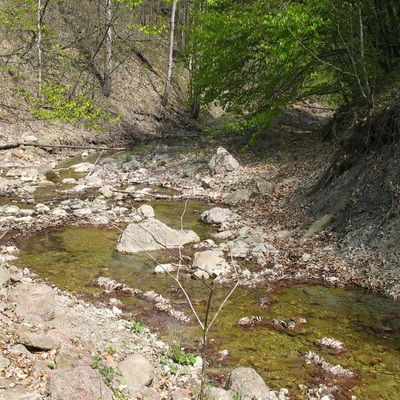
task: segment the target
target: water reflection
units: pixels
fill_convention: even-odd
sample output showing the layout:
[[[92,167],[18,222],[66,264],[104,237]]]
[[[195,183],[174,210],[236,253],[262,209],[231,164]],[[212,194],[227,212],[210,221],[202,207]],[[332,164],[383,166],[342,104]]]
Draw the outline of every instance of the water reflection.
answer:
[[[321,375],[318,367],[304,364],[304,352],[314,351],[333,364],[339,364],[357,374],[362,379],[352,388],[346,391],[348,399],[352,393],[360,399],[400,399],[400,310],[398,304],[386,299],[357,290],[334,289],[329,287],[300,285],[290,287],[271,293],[262,288],[255,290],[240,288],[231,297],[211,334],[213,359],[211,370],[215,367],[228,370],[238,365],[254,367],[264,378],[272,388],[288,387],[292,395],[302,396],[298,384],[317,381]],[[93,228],[70,227],[64,230],[39,235],[33,238],[26,238],[19,244],[21,251],[18,263],[20,267],[28,267],[41,277],[64,289],[79,293],[91,294],[99,290],[92,283],[94,278],[106,268],[110,277],[129,286],[144,290],[154,290],[176,301],[179,308],[185,309],[185,300],[170,278],[153,274],[154,261],[145,254],[123,255],[115,252],[116,243],[120,232]],[[160,331],[165,337],[178,336],[184,345],[195,348],[201,337],[201,332],[196,325],[190,326],[177,323],[165,315],[155,311],[150,304],[138,299],[126,298],[125,302],[136,318]],[[204,312],[204,304],[208,295],[202,284],[189,278],[183,280],[201,316]],[[308,321],[297,330],[276,329],[270,324],[272,320],[289,320],[294,317],[301,317]],[[318,346],[317,341],[324,337],[334,338],[344,343],[346,350],[340,354],[335,354]],[[248,316],[260,316],[264,322],[248,329],[237,325],[239,319]],[[212,310],[217,308],[229,289],[216,287]],[[159,262],[168,262],[171,256],[170,252],[160,252],[154,255]],[[230,356],[224,358],[218,357],[217,352],[227,349]],[[268,299],[266,307],[259,307],[260,299]]]

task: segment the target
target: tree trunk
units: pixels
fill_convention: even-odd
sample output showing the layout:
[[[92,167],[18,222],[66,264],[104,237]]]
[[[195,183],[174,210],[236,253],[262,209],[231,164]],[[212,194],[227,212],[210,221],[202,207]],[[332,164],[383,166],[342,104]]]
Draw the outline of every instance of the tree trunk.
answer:
[[[105,42],[105,66],[104,73],[103,94],[107,97],[111,94],[111,86],[112,56],[112,19],[111,0],[105,0],[105,19],[106,23]]]
[[[43,69],[42,48],[42,41],[43,37],[42,33],[43,25],[43,20],[45,12],[50,0],[45,0],[43,4],[41,0],[37,0],[37,41],[36,46],[37,44],[38,64],[38,80],[37,84],[38,92],[38,97],[40,98],[42,94],[42,81]]]
[[[42,51],[41,47],[42,43],[42,7],[41,0],[38,0],[37,5],[37,42],[38,64],[38,81],[37,85],[38,89],[38,95],[39,99],[41,97],[42,89]]]
[[[169,97],[171,84],[172,75],[173,67],[173,61],[174,39],[175,23],[176,5],[177,5],[176,1],[172,1],[172,6],[170,22],[169,48],[168,57],[168,61],[167,74],[164,93],[162,99],[162,105],[165,106],[168,104]]]

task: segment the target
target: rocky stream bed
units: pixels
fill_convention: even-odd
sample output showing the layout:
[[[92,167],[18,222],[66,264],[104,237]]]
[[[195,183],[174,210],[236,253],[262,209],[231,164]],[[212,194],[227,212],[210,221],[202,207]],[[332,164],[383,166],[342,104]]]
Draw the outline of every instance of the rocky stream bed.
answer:
[[[2,151],[0,185],[1,269],[0,399],[156,399],[189,399],[198,397],[202,362],[200,355],[189,365],[177,365],[170,359],[171,347],[124,313],[118,298],[121,293],[144,297],[158,310],[179,319],[189,318],[174,303],[153,291],[146,292],[112,280],[104,270],[98,275],[96,285],[108,295],[107,301],[90,303],[39,278],[29,270],[16,268],[20,237],[72,225],[121,229],[120,252],[153,251],[157,245],[174,249],[182,243],[181,232],[186,229],[184,213],[178,222],[183,228],[171,231],[157,219],[151,204],[159,199],[174,202],[196,199],[209,204],[209,210],[198,214],[205,226],[214,226],[212,237],[202,238],[189,232],[186,242],[195,248],[195,255],[178,254],[178,261],[159,266],[159,273],[179,267],[182,273],[229,287],[237,283],[244,288],[267,288],[271,292],[287,284],[315,282],[338,287],[362,287],[398,300],[400,291],[394,272],[362,274],[366,258],[373,265],[375,259],[355,248],[350,263],[348,254],[341,254],[337,239],[329,229],[332,214],[312,222],[304,207],[291,208],[290,201],[308,178],[316,176],[327,160],[327,148],[322,143],[317,158],[304,142],[293,160],[282,160],[261,165],[238,155],[234,157],[223,147],[197,139],[177,144],[151,144],[130,152],[84,152],[66,162],[64,153],[25,153],[26,148]],[[209,386],[207,399],[356,399],[349,389],[357,378],[356,373],[329,362],[312,351],[304,355],[304,363],[318,366],[320,378],[312,384],[304,382],[301,393],[292,398],[288,389],[269,390],[268,385],[252,368],[235,368],[225,382]],[[306,322],[294,315],[292,320],[270,322],[274,329],[295,330]],[[321,338],[321,346],[339,354],[344,344],[332,338]],[[237,321],[240,326],[254,327],[261,322],[256,316],[249,315]],[[130,238],[144,236],[139,232],[147,232],[150,237],[141,242],[128,243]],[[171,240],[165,240],[167,233],[173,235]],[[128,246],[139,246],[134,251]]]

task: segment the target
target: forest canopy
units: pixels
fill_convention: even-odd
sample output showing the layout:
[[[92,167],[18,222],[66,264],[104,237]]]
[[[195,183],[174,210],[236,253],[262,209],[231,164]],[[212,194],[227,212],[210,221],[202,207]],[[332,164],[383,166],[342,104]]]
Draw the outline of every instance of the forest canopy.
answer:
[[[196,13],[193,28],[190,33],[191,52],[196,61],[194,72],[195,90],[203,103],[219,102],[227,111],[240,115],[246,115],[252,126],[265,124],[284,105],[318,95],[330,96],[336,105],[360,100],[369,107],[374,105],[375,97],[386,83],[388,76],[398,70],[400,53],[400,4],[393,0],[288,0],[255,0],[248,2],[232,0],[213,0]]]

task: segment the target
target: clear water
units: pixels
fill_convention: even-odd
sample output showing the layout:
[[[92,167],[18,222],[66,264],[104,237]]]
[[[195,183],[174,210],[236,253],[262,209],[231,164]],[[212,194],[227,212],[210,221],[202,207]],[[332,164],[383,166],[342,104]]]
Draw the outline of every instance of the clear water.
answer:
[[[271,388],[287,387],[297,400],[303,398],[298,384],[314,382],[335,384],[334,379],[324,381],[317,366],[305,365],[303,354],[311,350],[317,353],[333,364],[339,364],[357,374],[358,378],[351,382],[337,382],[346,388],[338,398],[346,399],[355,394],[360,399],[376,400],[381,399],[393,400],[400,398],[400,305],[384,298],[356,290],[335,289],[323,286],[296,285],[271,293],[261,288],[256,290],[238,288],[225,307],[210,335],[212,342],[210,350],[211,360],[210,371],[227,372],[238,365],[254,367],[263,377]],[[28,267],[42,278],[74,293],[90,295],[99,290],[92,282],[106,268],[109,276],[130,286],[144,290],[154,290],[176,301],[177,307],[191,313],[171,278],[153,274],[154,262],[146,254],[124,255],[117,253],[115,249],[120,232],[95,228],[70,227],[63,230],[41,234],[30,238],[24,238],[18,246],[22,249],[18,263],[20,267]],[[154,310],[151,304],[141,300],[125,298],[126,309],[132,313],[134,318],[158,330],[163,337],[178,339],[187,348],[196,350],[196,345],[201,337],[201,330],[195,325],[183,325]],[[209,295],[202,284],[191,279],[184,278],[183,282],[191,296],[200,315],[204,314],[204,304]],[[339,355],[331,354],[317,346],[317,340],[323,337],[332,337],[344,343],[347,351]],[[269,322],[273,319],[288,320],[294,317],[303,317],[308,322],[295,331],[275,330]],[[179,228],[182,208],[175,204],[175,211],[163,212],[169,204],[161,204],[157,214],[168,214],[159,218]],[[260,316],[264,320],[262,324],[249,328],[239,327],[236,322],[244,316]],[[229,289],[215,287],[213,310],[217,308]],[[160,252],[153,255],[160,262],[171,261],[171,253]],[[187,225],[199,227],[197,212],[190,212],[192,221],[186,220]],[[268,298],[270,304],[266,309],[255,305],[263,298]],[[228,349],[229,356],[224,358],[217,356],[218,351]],[[192,210],[200,208],[197,203]]]

